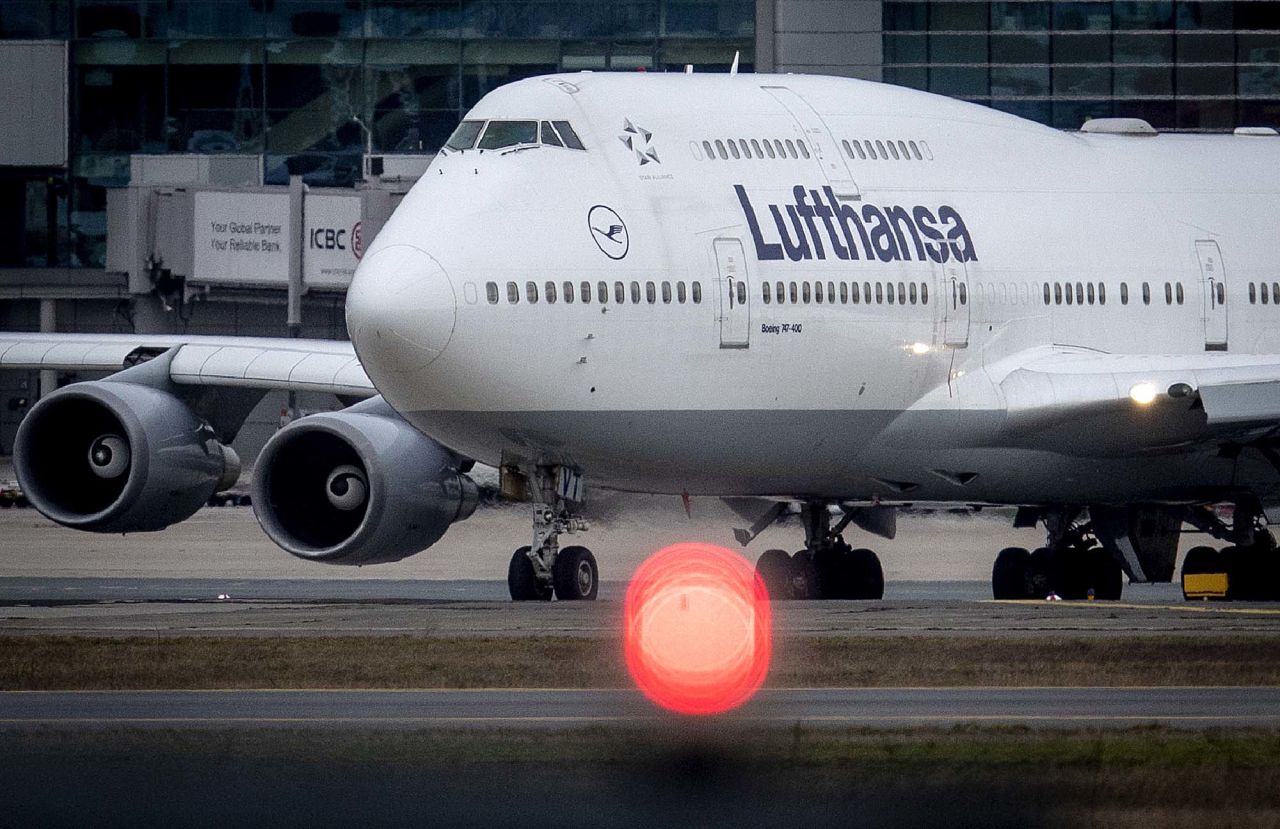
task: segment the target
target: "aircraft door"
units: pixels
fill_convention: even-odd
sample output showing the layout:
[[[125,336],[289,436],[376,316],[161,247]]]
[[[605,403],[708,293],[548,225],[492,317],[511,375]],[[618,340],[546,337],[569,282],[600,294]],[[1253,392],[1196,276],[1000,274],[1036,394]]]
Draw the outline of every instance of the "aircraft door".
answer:
[[[963,262],[947,262],[943,267],[943,283],[938,296],[943,305],[944,343],[949,346],[964,347],[968,346],[970,321],[970,302],[967,269]]]
[[[835,194],[839,197],[855,199],[860,197],[859,191],[832,133],[825,122],[813,107],[797,93],[787,87],[777,86],[763,86],[764,90],[768,92],[786,108],[803,132],[809,145],[813,150]]]
[[[750,314],[750,285],[742,243],[736,239],[715,239],[714,249],[718,272],[720,306],[719,323],[722,348],[747,348],[749,344]]]
[[[1221,261],[1221,254],[1217,242],[1210,240],[1196,241],[1196,250],[1200,271],[1204,301],[1205,351],[1225,351],[1228,347],[1228,324],[1226,302],[1226,273]]]

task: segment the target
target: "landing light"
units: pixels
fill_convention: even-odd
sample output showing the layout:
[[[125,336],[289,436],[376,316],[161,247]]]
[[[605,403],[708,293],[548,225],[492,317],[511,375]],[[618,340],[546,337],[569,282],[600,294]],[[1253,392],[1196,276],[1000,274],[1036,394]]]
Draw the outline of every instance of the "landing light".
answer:
[[[909,346],[909,350],[913,355],[922,356],[930,353],[933,349],[930,345],[920,342],[916,342]]]
[[[1132,401],[1141,406],[1146,406],[1152,404],[1155,400],[1158,394],[1158,390],[1154,383],[1148,382],[1143,382],[1134,385],[1129,391],[1129,395]]]
[[[627,667],[641,691],[659,706],[684,714],[708,715],[727,711],[743,704],[761,687],[769,667],[771,647],[771,613],[766,589],[750,563],[732,551],[709,544],[683,543],[660,550],[640,566],[628,588],[625,603],[624,643]]]

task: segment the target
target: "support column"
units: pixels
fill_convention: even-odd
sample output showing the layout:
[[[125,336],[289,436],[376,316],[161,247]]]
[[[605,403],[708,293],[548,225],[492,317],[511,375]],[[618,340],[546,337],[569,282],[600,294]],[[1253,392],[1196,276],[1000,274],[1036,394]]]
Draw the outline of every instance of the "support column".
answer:
[[[290,209],[295,235],[292,254],[289,261],[287,300],[287,335],[292,338],[300,338],[302,331],[302,297],[305,288],[303,280],[303,259],[306,249],[305,210],[305,187],[301,176],[291,176],[289,185]],[[288,417],[290,421],[297,419],[297,393],[291,389],[288,393]]]
[[[55,333],[57,329],[56,320],[56,300],[49,298],[44,298],[40,301],[39,318],[40,333]],[[39,374],[39,397],[42,398],[56,390],[57,386],[57,372],[53,370],[42,370]]]

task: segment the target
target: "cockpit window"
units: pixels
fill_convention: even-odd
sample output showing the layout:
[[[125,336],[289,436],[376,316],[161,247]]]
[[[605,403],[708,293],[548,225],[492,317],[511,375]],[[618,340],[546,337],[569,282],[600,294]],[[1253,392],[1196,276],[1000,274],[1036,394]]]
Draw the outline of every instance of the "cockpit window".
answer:
[[[557,135],[549,122],[543,121],[540,125],[540,131],[541,143],[550,146],[563,147],[563,143]]]
[[[537,143],[537,121],[490,121],[478,145],[479,149],[486,150],[500,149],[513,146]]]
[[[470,149],[474,146],[484,122],[482,121],[467,120],[460,123],[446,143],[448,149],[460,151]]]
[[[576,133],[567,121],[558,121],[553,123],[556,130],[563,140],[565,146],[571,149],[580,150],[584,150],[585,148],[579,139]]]

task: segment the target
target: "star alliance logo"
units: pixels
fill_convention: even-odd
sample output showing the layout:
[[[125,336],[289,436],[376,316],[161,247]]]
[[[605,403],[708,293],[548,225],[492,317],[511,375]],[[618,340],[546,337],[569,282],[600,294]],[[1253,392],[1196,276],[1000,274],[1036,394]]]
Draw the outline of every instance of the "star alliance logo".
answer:
[[[628,119],[624,119],[624,131],[619,137],[623,144],[636,155],[639,165],[643,166],[649,163],[660,163],[654,146],[652,133],[634,125]]]

